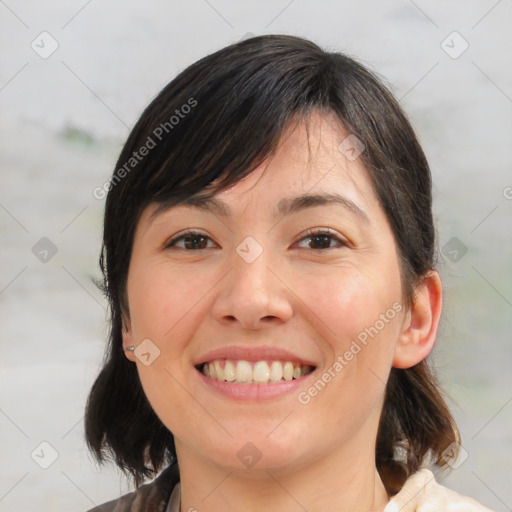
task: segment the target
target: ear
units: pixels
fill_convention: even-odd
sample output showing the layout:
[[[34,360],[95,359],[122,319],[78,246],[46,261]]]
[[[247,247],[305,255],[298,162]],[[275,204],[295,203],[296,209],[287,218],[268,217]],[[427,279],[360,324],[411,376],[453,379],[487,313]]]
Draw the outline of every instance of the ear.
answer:
[[[122,330],[123,348],[126,356],[131,362],[136,362],[135,354],[131,351],[126,350],[128,346],[135,346],[131,322],[129,318],[123,315],[122,326],[123,324]]]
[[[431,270],[416,287],[414,291],[412,303],[406,314],[400,335],[397,341],[393,362],[393,367],[403,369],[412,367],[427,357],[433,348],[436,339],[442,308],[442,285],[440,276],[437,271]]]

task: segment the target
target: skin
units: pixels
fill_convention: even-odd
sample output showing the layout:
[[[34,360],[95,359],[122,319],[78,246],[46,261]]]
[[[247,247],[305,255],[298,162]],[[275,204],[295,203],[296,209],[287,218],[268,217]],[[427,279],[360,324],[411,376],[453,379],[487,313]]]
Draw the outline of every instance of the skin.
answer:
[[[405,307],[396,242],[360,158],[349,162],[337,148],[347,134],[333,116],[314,113],[309,122],[309,142],[303,121],[284,136],[275,155],[234,187],[217,195],[233,212],[232,218],[178,205],[150,219],[157,205],[147,206],[137,226],[127,283],[129,314],[126,319],[125,346],[136,345],[149,338],[161,354],[147,367],[131,352],[125,353],[137,366],[143,388],[157,415],[174,434],[181,476],[181,510],[218,511],[298,511],[383,510],[389,500],[375,467],[375,439],[390,367],[408,368],[428,356],[434,344],[442,304],[440,276],[432,270],[417,287],[411,307]],[[299,390],[304,392],[348,350],[357,336],[396,304],[404,306],[308,404],[301,405],[295,392],[270,400],[240,402],[216,393],[206,386],[192,363],[210,350],[233,345],[282,347],[317,366]],[[273,217],[273,211],[280,198],[320,192],[338,192],[366,213],[367,221],[340,204],[314,206],[282,217]],[[209,238],[200,251],[183,239],[166,248],[166,241],[192,227]],[[235,250],[248,235],[254,238],[264,251],[254,262],[248,264]],[[262,458],[250,468],[241,463],[236,453],[250,441]],[[330,228],[335,234],[316,242],[304,233],[310,228]]]

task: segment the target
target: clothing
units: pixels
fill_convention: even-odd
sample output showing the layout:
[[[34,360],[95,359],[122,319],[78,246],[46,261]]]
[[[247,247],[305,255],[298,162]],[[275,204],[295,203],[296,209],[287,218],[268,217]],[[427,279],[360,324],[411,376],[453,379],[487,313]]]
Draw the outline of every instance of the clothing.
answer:
[[[166,512],[180,512],[181,498],[181,486],[179,482],[178,482],[174,488],[167,508]]]
[[[87,512],[179,512],[181,492],[179,480],[179,473],[177,464],[173,464],[164,470],[153,482],[140,486],[137,490],[127,494],[117,499],[98,506]]]

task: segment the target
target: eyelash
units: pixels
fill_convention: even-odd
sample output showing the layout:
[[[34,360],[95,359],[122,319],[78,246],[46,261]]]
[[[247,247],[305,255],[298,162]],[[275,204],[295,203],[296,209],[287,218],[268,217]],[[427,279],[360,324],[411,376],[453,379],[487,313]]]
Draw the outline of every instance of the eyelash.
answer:
[[[345,247],[349,245],[347,242],[339,238],[334,231],[327,228],[312,228],[307,231],[299,241],[316,236],[325,236],[331,239],[338,241],[341,247]],[[211,238],[198,231],[189,230],[170,240],[166,243],[164,248],[166,249],[171,247],[179,241],[186,238],[201,237],[211,240]],[[327,247],[329,248],[312,249],[308,249],[312,251],[324,251],[330,249],[335,249],[340,247]],[[205,249],[195,249],[189,250],[182,248],[181,249],[190,252],[200,251]]]

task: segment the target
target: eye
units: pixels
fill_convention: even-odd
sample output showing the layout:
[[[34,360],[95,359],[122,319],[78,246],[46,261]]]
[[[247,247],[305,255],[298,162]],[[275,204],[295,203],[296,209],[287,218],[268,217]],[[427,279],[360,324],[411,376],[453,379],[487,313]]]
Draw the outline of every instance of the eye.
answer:
[[[188,250],[201,250],[206,249],[207,241],[212,239],[202,233],[190,230],[177,236],[170,240],[165,244],[165,248],[173,247],[177,247],[177,243],[183,240],[185,246],[177,248]]]
[[[198,231],[189,230],[171,239],[165,244],[165,248],[176,247],[189,251],[194,251],[207,249],[208,241],[212,241],[209,237]],[[309,249],[320,251],[332,248],[331,243],[334,241],[338,243],[338,247],[343,247],[349,244],[342,240],[331,230],[324,228],[314,228],[306,231],[306,236],[301,239],[299,243],[305,240],[310,240],[309,244],[313,244],[318,247],[309,247]],[[178,246],[178,243],[183,241],[183,246]],[[300,247],[308,249],[308,247]]]
[[[335,248],[330,245],[332,241],[338,241],[338,247],[348,246],[348,243],[342,240],[331,230],[324,228],[314,228],[307,231],[306,236],[301,239],[300,242],[304,240],[310,240],[309,244],[314,244],[320,247],[308,247],[311,249],[316,251],[320,250],[321,251],[326,249]]]

